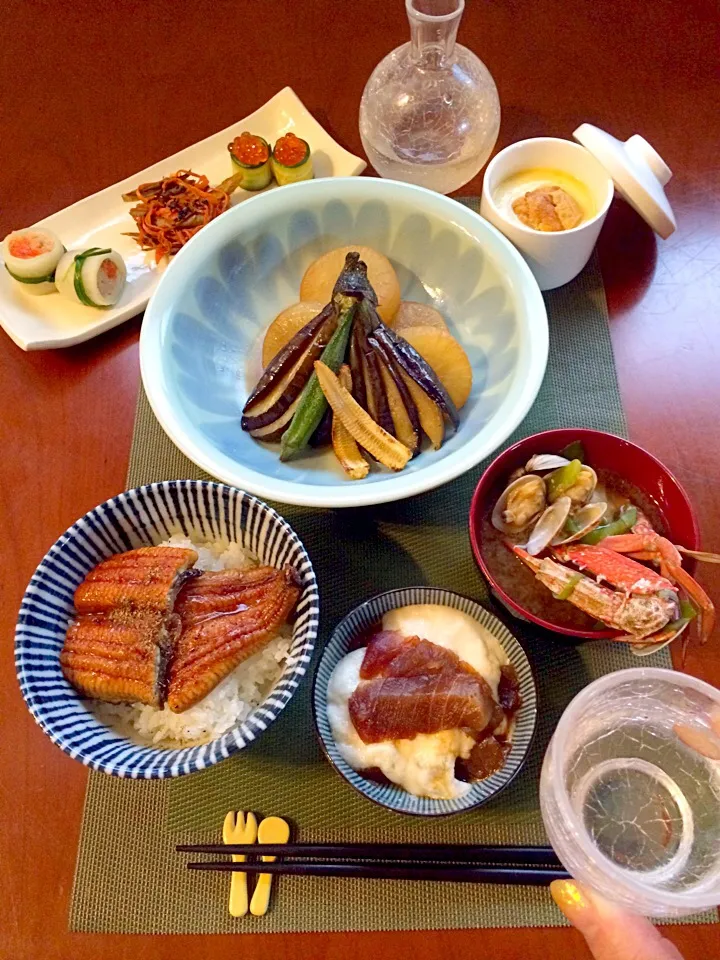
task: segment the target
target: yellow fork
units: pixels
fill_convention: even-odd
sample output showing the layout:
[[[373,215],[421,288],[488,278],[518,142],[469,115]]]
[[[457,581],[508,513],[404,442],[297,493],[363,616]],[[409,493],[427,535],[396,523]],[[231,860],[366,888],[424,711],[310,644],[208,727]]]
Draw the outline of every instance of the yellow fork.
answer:
[[[223,843],[228,844],[255,844],[257,837],[257,820],[252,812],[248,812],[246,817],[243,811],[230,811],[226,816],[223,826]],[[246,915],[248,911],[248,896],[247,875],[243,873],[231,873],[231,887],[229,901],[229,911],[232,916],[239,917]],[[232,855],[233,862],[244,862],[247,858],[243,855]]]

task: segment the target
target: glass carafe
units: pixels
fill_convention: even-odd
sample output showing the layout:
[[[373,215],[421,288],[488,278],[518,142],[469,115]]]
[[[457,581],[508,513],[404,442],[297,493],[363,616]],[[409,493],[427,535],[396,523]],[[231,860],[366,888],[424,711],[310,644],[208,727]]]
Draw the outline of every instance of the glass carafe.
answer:
[[[456,190],[475,176],[488,159],[497,139],[500,121],[500,107],[496,86],[489,71],[473,52],[455,42],[465,0],[405,0],[412,40],[389,53],[377,66],[366,84],[360,107],[360,134],[370,163],[381,176],[418,184],[445,194]]]

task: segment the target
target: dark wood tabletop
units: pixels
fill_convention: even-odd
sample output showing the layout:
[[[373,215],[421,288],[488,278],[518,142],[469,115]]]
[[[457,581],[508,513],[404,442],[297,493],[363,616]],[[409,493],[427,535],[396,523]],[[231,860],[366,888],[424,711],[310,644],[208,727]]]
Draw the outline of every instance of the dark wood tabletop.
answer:
[[[486,2],[468,0],[459,38],[485,61],[497,82],[503,110],[499,147],[535,134],[569,137],[579,122],[594,122],[622,139],[638,131],[654,145],[675,173],[667,191],[678,218],[678,231],[664,243],[622,202],[615,201],[599,243],[617,365],[631,437],[663,460],[685,485],[699,514],[705,546],[720,549],[720,322],[720,106],[717,81],[720,35],[717,0],[613,1],[553,0]],[[402,0],[366,0],[352,4],[331,0],[193,0],[189,2],[118,0],[108,3],[6,0],[0,18],[0,236],[50,214],[242,118],[288,83],[339,143],[359,154],[358,107],[364,84],[378,60],[408,36]],[[4,890],[0,922],[0,956],[13,960],[232,958],[406,956],[427,960],[453,954],[534,960],[551,956],[589,957],[577,932],[567,929],[505,929],[488,931],[250,936],[245,937],[101,936],[68,933],[67,918],[87,772],[50,743],[31,718],[17,689],[12,650],[15,617],[27,580],[50,544],[79,515],[124,487],[138,382],[138,318],[95,340],[65,351],[24,353],[1,331],[0,522],[4,535],[1,622],[0,852]],[[689,960],[704,960],[717,954],[718,927],[668,927],[667,934]],[[720,633],[704,649],[691,649],[687,670],[720,686]],[[720,570],[705,567],[700,578],[720,604]],[[480,176],[461,192],[480,193]]]

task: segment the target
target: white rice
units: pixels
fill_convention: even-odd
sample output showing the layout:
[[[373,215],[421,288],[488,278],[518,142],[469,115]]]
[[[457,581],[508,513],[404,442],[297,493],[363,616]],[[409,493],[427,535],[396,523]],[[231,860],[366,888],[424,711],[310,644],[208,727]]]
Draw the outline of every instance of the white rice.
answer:
[[[181,714],[174,713],[166,706],[161,710],[144,704],[114,704],[91,700],[90,705],[97,718],[134,742],[147,746],[174,748],[206,743],[217,738],[244,720],[254,708],[264,701],[281,675],[287,660],[292,640],[292,626],[284,625],[276,637],[261,650],[243,662],[199,703]],[[192,548],[199,553],[195,568],[205,570],[221,570],[227,568],[249,569],[258,565],[258,561],[238,544],[225,541],[209,542],[195,542],[178,533],[159,545]]]

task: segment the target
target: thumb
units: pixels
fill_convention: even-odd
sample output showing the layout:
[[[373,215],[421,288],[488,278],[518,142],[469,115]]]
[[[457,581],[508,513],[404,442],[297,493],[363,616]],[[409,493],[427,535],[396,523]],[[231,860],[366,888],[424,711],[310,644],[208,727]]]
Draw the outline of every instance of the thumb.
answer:
[[[554,900],[567,919],[575,926],[584,937],[595,960],[682,960],[681,954],[646,918],[629,913],[609,902],[573,881],[558,880],[552,883],[550,889]]]

